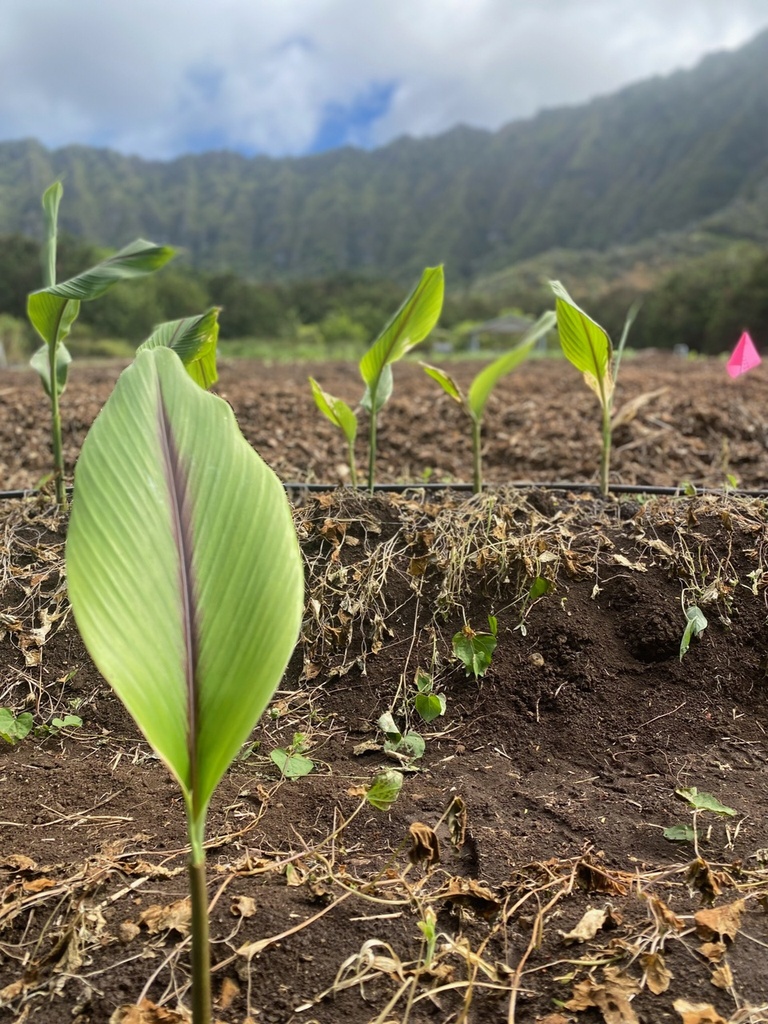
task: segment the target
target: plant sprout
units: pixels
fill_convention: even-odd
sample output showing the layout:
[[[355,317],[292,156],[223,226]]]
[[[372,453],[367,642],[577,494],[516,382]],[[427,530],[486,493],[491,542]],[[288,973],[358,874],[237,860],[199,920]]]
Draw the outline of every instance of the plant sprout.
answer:
[[[172,258],[175,250],[139,239],[95,266],[60,284],[56,285],[56,264],[58,211],[63,192],[62,183],[56,182],[45,191],[42,201],[45,219],[46,239],[43,250],[43,288],[30,294],[27,303],[28,318],[44,343],[33,355],[30,364],[37,371],[50,402],[55,495],[59,507],[65,506],[64,467],[59,399],[65,389],[71,355],[63,343],[79,314],[80,302],[98,298],[117,281],[143,276],[160,268]]]
[[[583,374],[585,382],[597,395],[602,410],[602,441],[600,467],[600,492],[605,498],[609,492],[610,455],[612,434],[612,417],[615,386],[621,359],[629,331],[639,309],[639,305],[633,305],[627,315],[618,348],[615,353],[607,332],[584,312],[573,300],[559,281],[549,281],[556,298],[556,314],[561,347],[567,359]]]
[[[358,423],[356,414],[344,401],[335,397],[324,391],[315,379],[310,376],[309,380],[316,405],[321,412],[336,426],[341,429],[346,439],[348,447],[348,462],[350,473],[350,483],[355,488],[358,482],[354,446],[357,435]]]
[[[95,664],[119,696],[148,741],[180,785],[184,799],[190,847],[189,871],[192,913],[193,1023],[209,1024],[211,1017],[210,967],[204,849],[205,820],[213,792],[271,698],[293,650],[301,622],[303,582],[302,561],[287,499],[279,480],[244,439],[226,402],[196,386],[173,351],[161,346],[140,352],[123,374],[85,439],[75,473],[75,488],[66,552],[69,595],[78,628]]]
[[[425,363],[421,363],[426,373],[440,384],[444,391],[462,407],[471,421],[473,461],[473,492],[478,493],[482,492],[481,436],[483,416],[487,402],[493,389],[500,379],[511,371],[528,357],[538,339],[547,333],[556,323],[556,314],[549,310],[527,331],[518,345],[483,369],[473,380],[465,397],[455,380],[443,370]]]
[[[444,293],[444,276],[442,266],[425,269],[420,280],[361,360],[359,366],[366,389],[359,405],[369,414],[368,488],[372,493],[374,485],[378,414],[391,396],[393,387],[392,365],[428,336],[438,321],[442,308]],[[347,441],[351,484],[357,486],[357,477],[354,449],[358,426],[357,415],[345,402],[324,391],[315,379],[309,378],[316,407],[336,426],[342,430]]]
[[[484,675],[492,663],[493,655],[497,645],[498,622],[496,616],[488,615],[488,623],[490,632],[476,632],[467,624],[455,634],[452,640],[452,648],[454,656],[461,661],[465,668],[467,676],[473,676],[476,680]]]

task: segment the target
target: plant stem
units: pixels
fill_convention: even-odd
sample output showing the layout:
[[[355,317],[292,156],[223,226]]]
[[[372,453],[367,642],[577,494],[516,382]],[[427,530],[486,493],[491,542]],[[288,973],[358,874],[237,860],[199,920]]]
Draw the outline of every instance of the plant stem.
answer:
[[[377,441],[377,423],[376,400],[376,391],[372,388],[370,395],[371,404],[369,430],[369,455],[368,478],[368,489],[372,495],[374,489],[376,449]]]
[[[476,494],[481,493],[482,489],[481,444],[481,421],[473,416],[472,421],[473,476],[473,492]]]
[[[350,480],[351,486],[356,488],[358,484],[358,480],[356,466],[354,440],[349,442],[348,449],[348,460],[350,472]]]
[[[49,371],[51,384],[50,389],[51,423],[51,434],[53,457],[55,494],[57,504],[63,511],[66,507],[66,495],[64,479],[64,473],[63,450],[59,401],[59,394],[56,375],[56,345],[48,345],[48,351]]]
[[[211,993],[208,906],[204,853],[199,853],[200,859],[196,860],[194,846],[188,867],[191,899],[192,955],[192,1024],[211,1024]]]
[[[611,403],[605,400],[602,404],[602,447],[600,465],[600,487],[602,496],[607,497],[609,493],[609,479],[611,444],[612,439],[611,418]]]

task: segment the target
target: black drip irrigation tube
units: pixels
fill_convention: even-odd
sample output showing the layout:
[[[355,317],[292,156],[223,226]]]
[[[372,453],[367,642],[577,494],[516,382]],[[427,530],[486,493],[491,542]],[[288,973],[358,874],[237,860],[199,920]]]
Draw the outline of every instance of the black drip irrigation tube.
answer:
[[[698,488],[692,493],[681,487],[668,487],[626,484],[617,484],[610,487],[609,495],[636,495],[680,497],[706,495],[718,495],[722,496],[768,498],[768,490],[764,489]],[[522,490],[539,490],[559,492],[590,493],[600,497],[600,486],[594,483],[559,481],[549,482],[518,481],[507,484],[485,484],[482,493],[491,493],[499,489]],[[473,493],[473,488],[471,483],[451,482],[443,483],[426,482],[412,483],[374,484],[373,493],[390,493],[401,494],[414,491]],[[283,481],[283,488],[290,493],[325,493],[340,490],[362,494],[370,493],[370,489],[364,484],[354,488],[348,485],[328,483],[311,483],[296,481]],[[0,501],[33,497],[42,493],[36,489],[0,490]],[[74,489],[70,485],[65,491],[70,497]]]

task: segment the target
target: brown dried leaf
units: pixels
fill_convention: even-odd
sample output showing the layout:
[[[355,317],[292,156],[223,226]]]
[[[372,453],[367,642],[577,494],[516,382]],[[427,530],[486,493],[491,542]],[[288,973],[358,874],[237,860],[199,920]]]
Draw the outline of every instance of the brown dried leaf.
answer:
[[[694,860],[687,866],[685,879],[688,885],[701,892],[704,899],[710,902],[717,896],[721,894],[721,888],[715,875],[706,861],[699,857]]]
[[[145,999],[138,1005],[124,1005],[116,1009],[109,1019],[109,1024],[189,1024],[190,1017],[186,1014],[157,1005]]]
[[[134,922],[127,920],[119,923],[117,930],[117,936],[120,942],[127,944],[131,942],[140,932],[139,926]]]
[[[701,1003],[693,1004],[684,999],[676,999],[673,1004],[674,1009],[682,1017],[682,1024],[728,1024],[711,1004],[705,1004]]]
[[[410,825],[409,830],[412,845],[408,855],[412,864],[422,863],[429,868],[440,862],[439,839],[432,828],[420,822],[415,822]]]
[[[745,903],[742,899],[730,904],[702,910],[695,913],[694,918],[697,935],[702,939],[708,941],[719,939],[728,938],[733,941],[738,933],[741,921],[741,917],[745,907]]]
[[[655,918],[660,924],[666,926],[666,929],[678,932],[682,932],[685,928],[685,922],[674,914],[670,909],[660,898],[653,896],[647,896],[648,900]]]
[[[22,883],[22,888],[24,892],[33,894],[55,887],[57,883],[52,879],[44,877],[40,877]]]
[[[726,944],[722,942],[705,942],[699,946],[698,951],[709,960],[713,962],[719,962],[723,957],[727,950]]]
[[[424,555],[411,557],[408,569],[409,574],[415,577],[423,576],[432,560],[432,556],[428,554]]]
[[[190,900],[186,898],[166,906],[152,905],[142,912],[139,918],[139,923],[145,925],[150,934],[156,934],[160,932],[174,930],[184,937],[190,933],[191,925],[191,909]]]
[[[576,876],[580,885],[590,892],[600,892],[608,894],[627,895],[629,889],[624,880],[628,877],[626,873],[611,872],[591,862],[587,857],[579,862],[576,872]]]
[[[223,1010],[228,1010],[231,1006],[234,1000],[240,994],[240,989],[236,981],[228,976],[223,979],[218,998],[216,1002],[217,1007]]]
[[[27,856],[20,854],[12,854],[8,856],[0,859],[0,867],[6,867],[15,872],[21,872],[34,871],[37,867],[37,863]]]
[[[727,990],[732,987],[734,981],[732,972],[730,966],[726,963],[724,963],[713,970],[710,980],[715,987]]]
[[[470,909],[480,917],[488,921],[496,916],[501,909],[501,905],[490,889],[470,878],[465,878],[454,876],[436,893],[437,898],[444,899],[452,904]]]
[[[467,810],[465,802],[459,795],[454,797],[448,810],[447,821],[451,844],[457,849],[461,849],[464,845],[466,841],[467,823]]]
[[[642,954],[640,960],[645,972],[645,978],[648,989],[655,995],[660,995],[669,988],[673,975],[666,966],[661,952]]]
[[[565,1008],[580,1011],[594,1006],[599,1009],[606,1024],[639,1024],[639,1020],[630,1003],[630,999],[640,991],[640,984],[617,967],[605,967],[604,972],[604,982],[599,983],[592,978],[588,978],[574,986],[572,999],[564,1004]]]
[[[233,898],[231,905],[231,913],[236,916],[244,918],[249,918],[255,915],[257,908],[255,900],[251,897],[247,896],[237,896]]]
[[[24,991],[25,985],[24,979],[20,979],[9,984],[0,990],[0,1005],[4,1005],[16,998]]]
[[[609,914],[609,908],[590,908],[584,914],[575,927],[569,933],[560,932],[562,939],[567,942],[583,942],[590,941],[605,924]]]

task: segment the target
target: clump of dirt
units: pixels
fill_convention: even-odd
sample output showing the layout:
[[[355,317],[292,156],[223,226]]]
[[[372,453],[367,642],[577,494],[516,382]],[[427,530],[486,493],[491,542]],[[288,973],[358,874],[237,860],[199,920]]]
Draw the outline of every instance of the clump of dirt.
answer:
[[[727,495],[625,502],[557,492],[506,490],[467,499],[419,492],[374,498],[342,490],[308,499],[294,511],[307,573],[307,607],[299,646],[275,700],[215,795],[207,833],[217,1019],[231,1024],[394,1021],[540,1022],[765,1021],[768,999],[763,947],[768,940],[768,858],[766,558],[764,501]],[[0,561],[0,706],[33,714],[36,729],[15,745],[0,746],[0,1020],[48,1022],[175,1024],[189,1005],[189,931],[182,798],[86,655],[62,596],[64,520],[41,499],[3,504]],[[498,643],[488,672],[475,679],[453,655],[452,638],[464,626],[487,631],[489,614],[498,620]],[[290,744],[300,732],[315,770],[296,781],[281,777],[268,754]],[[383,769],[402,772],[401,795],[386,813],[367,805],[364,790]],[[384,712],[425,740],[423,757],[387,744],[377,721]],[[417,672],[446,700],[445,713],[426,723],[415,710]],[[708,622],[681,660],[680,645],[689,606],[699,607]],[[55,725],[76,714],[83,725]]]

